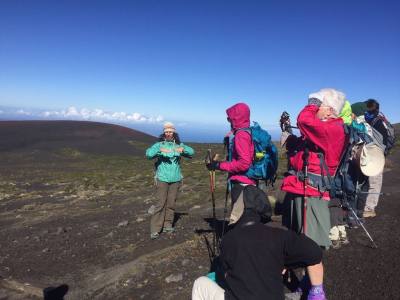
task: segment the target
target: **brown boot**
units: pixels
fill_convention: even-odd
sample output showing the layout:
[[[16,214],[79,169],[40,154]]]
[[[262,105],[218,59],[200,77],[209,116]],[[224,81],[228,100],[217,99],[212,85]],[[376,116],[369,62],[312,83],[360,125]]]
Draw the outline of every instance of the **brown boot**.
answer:
[[[376,216],[376,214],[374,210],[366,210],[368,211],[364,211],[363,214],[363,218],[374,217]]]

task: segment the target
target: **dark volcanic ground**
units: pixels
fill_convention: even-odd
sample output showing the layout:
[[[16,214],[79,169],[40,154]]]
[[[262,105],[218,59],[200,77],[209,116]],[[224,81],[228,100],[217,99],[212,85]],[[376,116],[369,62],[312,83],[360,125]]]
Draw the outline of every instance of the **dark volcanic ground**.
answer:
[[[210,264],[205,238],[211,239],[210,229],[211,205],[208,187],[208,174],[203,166],[202,155],[209,145],[193,144],[198,155],[192,161],[183,163],[184,180],[181,195],[177,204],[176,226],[177,232],[173,234],[163,234],[160,239],[153,241],[149,239],[149,207],[155,202],[153,182],[152,163],[139,156],[87,154],[71,147],[66,143],[63,148],[48,150],[26,149],[22,151],[1,152],[0,161],[0,299],[41,299],[42,289],[67,283],[70,289],[65,299],[190,299],[193,280],[209,271]],[[361,228],[349,230],[351,244],[325,253],[325,286],[328,299],[400,299],[400,288],[398,284],[400,233],[398,218],[400,211],[399,190],[399,173],[400,151],[396,150],[389,158],[384,178],[384,193],[379,204],[376,218],[366,220],[366,226],[378,245],[378,249],[374,249]],[[217,176],[217,214],[222,219],[225,176],[221,174]],[[134,152],[143,152],[150,142],[131,142]],[[278,192],[273,190],[270,194],[276,196]]]

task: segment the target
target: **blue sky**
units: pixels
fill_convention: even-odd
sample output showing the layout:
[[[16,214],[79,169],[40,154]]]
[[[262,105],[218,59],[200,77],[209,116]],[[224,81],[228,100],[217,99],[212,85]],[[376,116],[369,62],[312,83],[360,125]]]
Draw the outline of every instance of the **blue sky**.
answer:
[[[197,140],[218,139],[228,129],[224,109],[239,101],[247,102],[252,110],[252,118],[274,132],[278,129],[277,122],[282,111],[287,110],[294,118],[304,105],[308,94],[324,87],[332,87],[344,91],[351,103],[373,97],[380,101],[382,110],[392,122],[400,122],[400,54],[400,1],[150,1],[37,1],[1,0],[0,5],[0,105],[4,111],[10,108],[26,112],[25,117],[36,116],[33,111],[47,112],[54,118],[75,108],[77,117],[85,115],[92,119],[101,111],[107,115],[110,122],[125,122],[128,126],[156,133],[164,120],[174,121],[186,138]]]

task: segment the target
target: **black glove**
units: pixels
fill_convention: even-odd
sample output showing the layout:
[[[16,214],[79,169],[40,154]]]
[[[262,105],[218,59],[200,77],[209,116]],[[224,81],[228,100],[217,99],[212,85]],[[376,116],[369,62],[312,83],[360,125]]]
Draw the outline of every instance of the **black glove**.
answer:
[[[212,161],[206,164],[207,169],[210,171],[220,170],[219,169],[220,162],[213,160]]]

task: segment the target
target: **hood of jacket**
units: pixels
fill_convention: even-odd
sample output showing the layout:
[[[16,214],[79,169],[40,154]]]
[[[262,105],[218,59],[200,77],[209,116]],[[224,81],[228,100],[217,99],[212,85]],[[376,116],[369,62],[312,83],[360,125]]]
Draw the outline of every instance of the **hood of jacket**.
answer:
[[[236,130],[240,128],[246,128],[250,127],[250,110],[247,104],[243,103],[237,103],[231,107],[226,110],[227,115],[230,120],[232,127],[233,130]]]

